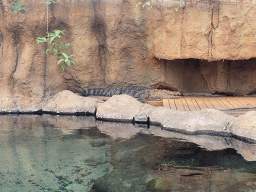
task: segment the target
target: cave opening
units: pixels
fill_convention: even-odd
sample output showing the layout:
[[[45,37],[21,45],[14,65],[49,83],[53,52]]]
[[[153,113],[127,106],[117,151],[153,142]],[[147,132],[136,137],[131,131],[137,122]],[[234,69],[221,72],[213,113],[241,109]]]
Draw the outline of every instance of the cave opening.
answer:
[[[165,66],[164,82],[154,86],[158,89],[167,89],[173,91],[181,91],[185,95],[211,95],[234,96],[239,96],[252,95],[256,94],[256,60],[255,58],[247,60],[225,60],[211,61],[196,59],[189,59],[167,60],[162,60]]]

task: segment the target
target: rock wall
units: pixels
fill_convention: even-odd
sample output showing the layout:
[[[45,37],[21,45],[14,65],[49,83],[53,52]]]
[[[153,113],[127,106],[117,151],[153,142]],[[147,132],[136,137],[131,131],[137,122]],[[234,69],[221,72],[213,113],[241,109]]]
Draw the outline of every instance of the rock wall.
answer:
[[[4,41],[0,49],[0,108],[21,110],[28,107],[35,108],[48,97],[66,89],[79,93],[81,87],[98,87],[135,85],[165,88],[187,92],[221,93],[242,95],[255,92],[255,69],[254,65],[256,54],[254,50],[256,41],[255,33],[256,23],[255,17],[256,9],[254,2],[222,2],[209,1],[205,2],[191,1],[151,0],[152,8],[150,9],[135,6],[138,1],[132,0],[56,0],[48,9],[40,1],[20,0],[21,4],[26,5],[27,14],[11,13],[10,0],[1,0],[0,23],[1,37]],[[47,31],[47,16],[48,14],[49,33],[56,29],[65,30],[65,35],[62,39],[64,43],[70,42],[74,43],[68,52],[75,55],[76,66],[66,67],[64,71],[57,64],[58,59],[45,55],[46,46],[36,44],[36,38],[45,36]],[[178,13],[172,10],[179,8]]]

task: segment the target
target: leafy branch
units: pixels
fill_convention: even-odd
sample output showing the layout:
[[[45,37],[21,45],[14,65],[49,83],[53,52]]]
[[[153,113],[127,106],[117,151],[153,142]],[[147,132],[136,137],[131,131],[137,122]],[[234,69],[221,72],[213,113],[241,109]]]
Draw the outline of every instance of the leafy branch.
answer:
[[[27,6],[23,5],[20,5],[22,4],[18,1],[20,0],[17,0],[9,6],[12,8],[11,13],[15,12],[19,12],[23,14],[26,14],[26,11],[23,9]]]
[[[62,33],[64,36],[64,29],[63,31],[59,30],[54,30],[54,33],[48,33],[48,35],[44,37],[40,38],[39,38],[36,40],[38,44],[42,43],[43,44],[48,44],[52,46],[52,47],[47,49],[46,52],[47,55],[57,56],[60,59],[57,64],[59,64],[63,61],[62,68],[64,71],[66,64],[69,66],[71,66],[72,62],[75,66],[75,62],[71,59],[75,56],[73,55],[68,56],[67,48],[68,48],[73,44],[71,43],[64,44],[58,39],[62,38],[61,35]]]

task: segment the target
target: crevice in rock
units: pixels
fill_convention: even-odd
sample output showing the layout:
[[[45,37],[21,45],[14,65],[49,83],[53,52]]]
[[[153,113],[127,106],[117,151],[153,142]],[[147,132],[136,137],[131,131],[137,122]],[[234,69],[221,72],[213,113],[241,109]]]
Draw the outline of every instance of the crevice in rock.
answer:
[[[164,82],[160,82],[151,86],[150,87],[150,88],[157,89],[163,89],[171,91],[177,91],[179,90],[174,87],[172,87]]]
[[[256,95],[256,89],[255,89],[251,91],[248,95]]]
[[[217,91],[215,92],[211,95],[216,95],[229,96],[235,96],[235,94],[234,93],[226,92],[221,92]]]
[[[103,77],[102,78],[104,86],[106,86],[106,61],[107,57],[106,48],[106,24],[104,20],[99,12],[99,10],[103,10],[99,7],[101,6],[101,1],[99,0],[94,0],[92,1],[94,12],[94,20],[91,27],[93,31],[98,42],[98,51],[99,65],[101,68],[102,73]]]

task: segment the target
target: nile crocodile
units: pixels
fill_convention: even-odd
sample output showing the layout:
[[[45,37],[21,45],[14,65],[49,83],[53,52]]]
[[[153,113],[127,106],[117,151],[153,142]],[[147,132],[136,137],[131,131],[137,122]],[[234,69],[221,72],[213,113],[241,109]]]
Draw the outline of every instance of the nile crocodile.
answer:
[[[151,89],[146,87],[136,86],[124,86],[122,87],[117,87],[113,88],[109,87],[105,88],[82,88],[81,94],[83,95],[81,96],[105,96],[110,97],[114,95],[118,95],[125,94],[129,95],[135,98],[139,98],[140,101],[144,103],[146,103],[146,100],[149,99],[157,99],[170,98],[180,96],[182,95],[182,93],[177,91],[172,91],[155,89]]]

